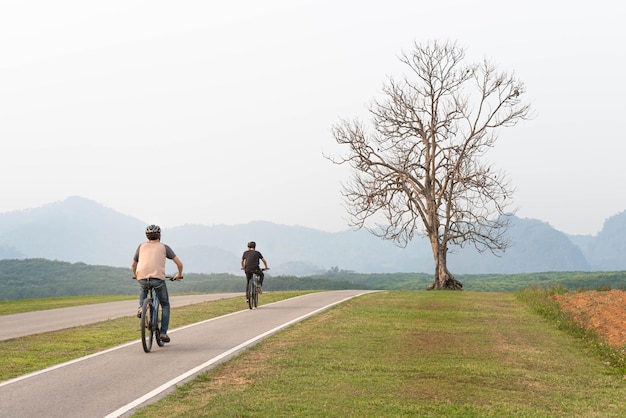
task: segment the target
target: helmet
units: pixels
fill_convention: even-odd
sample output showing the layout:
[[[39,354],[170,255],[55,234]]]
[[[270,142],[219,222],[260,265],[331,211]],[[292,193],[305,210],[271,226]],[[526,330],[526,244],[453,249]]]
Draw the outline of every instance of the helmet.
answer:
[[[161,234],[161,230],[159,226],[157,225],[149,225],[146,229],[145,234],[146,232],[146,237],[150,240],[154,240],[159,239]]]
[[[253,248],[253,250],[256,246],[256,243],[254,241],[250,241],[252,242],[249,242],[247,246],[249,247],[247,248]]]

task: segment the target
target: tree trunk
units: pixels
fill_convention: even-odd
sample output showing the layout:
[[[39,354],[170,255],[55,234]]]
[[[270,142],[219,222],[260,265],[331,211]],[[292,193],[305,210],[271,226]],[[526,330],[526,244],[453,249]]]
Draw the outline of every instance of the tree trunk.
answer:
[[[435,273],[434,282],[426,288],[429,290],[462,290],[463,284],[454,278],[447,268],[447,249],[445,246],[433,245],[438,248],[434,251],[435,259]]]

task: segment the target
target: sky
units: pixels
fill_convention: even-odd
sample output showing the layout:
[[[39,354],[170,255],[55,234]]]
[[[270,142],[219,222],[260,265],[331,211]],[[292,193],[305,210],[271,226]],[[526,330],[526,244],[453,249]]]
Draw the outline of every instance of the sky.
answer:
[[[626,90],[626,32],[618,2],[603,0],[562,3],[533,0],[522,2],[443,0],[435,2],[408,0],[312,0],[154,1],[110,0],[105,2],[22,0],[0,0],[0,213],[35,208],[76,196],[88,198],[116,211],[165,228],[187,224],[234,225],[259,220],[335,232],[350,228],[340,186],[352,174],[347,166],[336,166],[323,156],[346,152],[333,141],[332,126],[342,119],[370,120],[367,106],[378,97],[387,79],[408,73],[397,57],[416,43],[435,40],[456,42],[466,50],[466,64],[489,59],[501,70],[514,74],[524,83],[535,118],[499,132],[499,140],[486,159],[505,172],[515,189],[514,202],[518,217],[538,219],[567,234],[595,235],[607,218],[626,210],[625,140]]]

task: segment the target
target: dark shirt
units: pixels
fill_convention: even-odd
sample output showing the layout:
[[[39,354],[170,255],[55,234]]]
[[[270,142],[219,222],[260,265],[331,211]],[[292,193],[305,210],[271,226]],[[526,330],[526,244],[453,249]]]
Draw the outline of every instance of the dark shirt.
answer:
[[[259,269],[259,262],[263,258],[262,254],[258,251],[254,250],[245,250],[242,256],[242,260],[245,260],[244,264],[244,268],[246,272],[253,272]]]

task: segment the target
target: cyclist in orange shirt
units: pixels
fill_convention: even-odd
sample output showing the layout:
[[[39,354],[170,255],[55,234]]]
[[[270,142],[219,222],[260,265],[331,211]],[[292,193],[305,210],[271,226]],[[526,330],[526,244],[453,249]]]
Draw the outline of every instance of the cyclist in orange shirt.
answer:
[[[157,296],[162,307],[162,314],[160,336],[162,342],[170,342],[170,338],[167,334],[170,318],[170,308],[169,297],[166,284],[166,275],[165,270],[166,260],[170,259],[176,264],[178,271],[172,280],[177,280],[183,277],[183,265],[181,261],[169,246],[160,242],[161,234],[161,230],[159,226],[155,225],[149,225],[146,229],[146,236],[148,241],[140,244],[137,249],[133,258],[132,265],[133,278],[138,281],[141,289],[139,299],[139,310],[136,316],[141,317],[141,307],[147,295],[150,285],[154,285]]]

